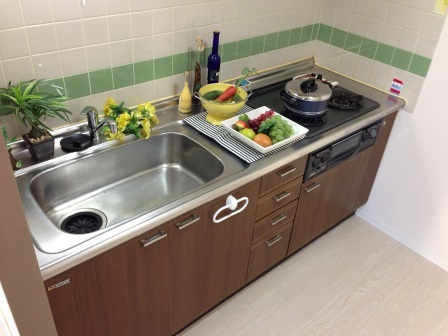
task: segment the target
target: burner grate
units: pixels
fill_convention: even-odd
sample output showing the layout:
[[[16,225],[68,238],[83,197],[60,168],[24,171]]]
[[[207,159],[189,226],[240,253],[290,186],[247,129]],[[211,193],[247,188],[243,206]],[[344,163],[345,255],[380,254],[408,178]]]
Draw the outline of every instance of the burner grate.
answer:
[[[330,96],[329,105],[336,108],[344,110],[350,110],[359,109],[363,107],[363,103],[364,97],[361,95],[352,94],[344,92],[340,94],[336,94],[331,97]]]

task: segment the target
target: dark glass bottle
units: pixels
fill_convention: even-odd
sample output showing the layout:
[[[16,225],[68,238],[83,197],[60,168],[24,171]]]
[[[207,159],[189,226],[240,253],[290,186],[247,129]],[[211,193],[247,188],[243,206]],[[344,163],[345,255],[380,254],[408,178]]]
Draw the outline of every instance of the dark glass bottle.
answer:
[[[219,36],[220,32],[218,31],[214,31],[213,34],[213,40],[212,51],[210,55],[208,57],[207,65],[208,69],[208,73],[207,80],[209,84],[212,83],[218,83],[219,81],[219,73],[220,69],[221,59],[218,53],[219,40]]]

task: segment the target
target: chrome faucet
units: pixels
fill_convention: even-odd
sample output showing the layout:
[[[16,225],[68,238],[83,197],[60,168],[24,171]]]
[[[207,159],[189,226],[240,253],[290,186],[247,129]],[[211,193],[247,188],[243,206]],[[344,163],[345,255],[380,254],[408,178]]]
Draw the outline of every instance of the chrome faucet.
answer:
[[[99,135],[97,131],[101,128],[107,123],[109,125],[111,133],[117,133],[117,127],[116,122],[112,119],[105,119],[101,122],[99,122],[99,117],[98,112],[96,108],[92,106],[87,106],[82,110],[81,114],[87,116],[87,121],[89,130],[89,134],[92,140],[99,140]]]

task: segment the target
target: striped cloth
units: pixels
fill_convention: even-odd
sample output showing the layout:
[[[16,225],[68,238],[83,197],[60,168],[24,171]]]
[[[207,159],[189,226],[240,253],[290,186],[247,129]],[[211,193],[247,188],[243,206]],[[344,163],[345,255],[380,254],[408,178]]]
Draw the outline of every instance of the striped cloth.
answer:
[[[223,127],[210,124],[206,119],[207,112],[201,112],[201,113],[187,117],[183,121],[217,142],[235,155],[248,163],[251,163],[289,147],[302,139],[297,139],[296,141],[289,143],[265,154],[259,152],[255,149],[246,145],[230,135]],[[253,110],[250,106],[245,105],[236,115],[240,115]]]

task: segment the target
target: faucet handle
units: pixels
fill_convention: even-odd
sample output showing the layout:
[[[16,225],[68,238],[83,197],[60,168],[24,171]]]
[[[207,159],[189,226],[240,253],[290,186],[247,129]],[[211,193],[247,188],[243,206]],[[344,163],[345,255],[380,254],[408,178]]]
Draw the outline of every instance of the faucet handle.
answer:
[[[87,106],[81,111],[81,115],[87,115],[87,120],[90,127],[95,127],[98,125],[99,121],[99,117],[98,110],[93,106]]]

